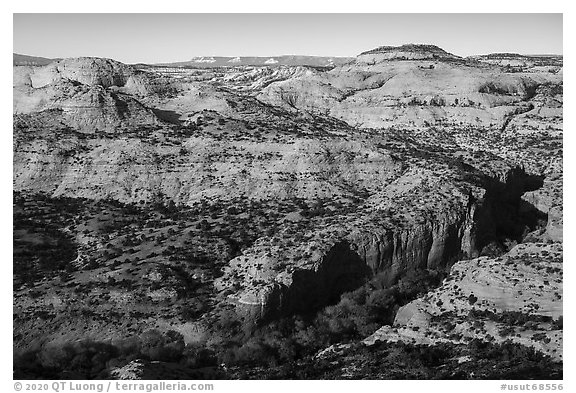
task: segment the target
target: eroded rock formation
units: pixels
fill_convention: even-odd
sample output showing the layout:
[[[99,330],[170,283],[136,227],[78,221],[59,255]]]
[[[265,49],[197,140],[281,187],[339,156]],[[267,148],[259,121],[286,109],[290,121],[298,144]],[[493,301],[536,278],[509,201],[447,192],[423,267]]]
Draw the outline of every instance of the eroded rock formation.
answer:
[[[98,212],[94,217],[76,207],[50,231],[64,234],[78,243],[74,261],[63,261],[57,275],[38,269],[43,259],[29,261],[35,273],[48,275],[40,285],[36,275],[19,277],[14,303],[18,322],[14,346],[23,349],[86,336],[119,338],[128,327],[122,321],[88,322],[125,308],[138,316],[146,306],[163,316],[147,316],[133,331],[162,327],[178,330],[189,344],[211,342],[213,311],[231,306],[249,322],[264,322],[283,316],[318,311],[376,275],[390,285],[411,272],[434,271],[449,277],[437,291],[402,308],[393,327],[385,327],[373,338],[460,343],[441,328],[449,321],[462,335],[480,320],[496,322],[488,331],[472,335],[490,341],[504,318],[499,313],[519,312],[556,318],[525,317],[538,324],[529,339],[521,332],[519,341],[558,358],[561,335],[556,328],[561,311],[562,171],[562,115],[563,97],[561,60],[540,58],[504,64],[511,56],[464,59],[432,46],[409,45],[400,47],[382,47],[362,54],[353,62],[322,68],[297,67],[202,69],[167,67],[132,67],[108,59],[82,58],[56,61],[42,67],[17,65],[14,72],[14,190],[27,196],[16,200],[25,220],[17,231],[19,252],[26,252],[27,240],[41,231],[28,225],[39,217],[52,221],[51,209],[71,197]],[[64,326],[51,311],[74,312],[73,322]],[[186,320],[161,308],[171,302],[181,308]],[[129,218],[126,231],[113,224],[122,213]],[[76,308],[70,305],[75,285],[83,294]],[[460,292],[471,288],[474,297],[463,300]],[[26,216],[35,201],[43,208]],[[116,369],[119,376],[132,368],[127,365]],[[528,277],[527,286],[509,285]],[[476,301],[484,305],[476,315]],[[34,293],[26,285],[39,285]],[[98,288],[107,282],[112,290]]]

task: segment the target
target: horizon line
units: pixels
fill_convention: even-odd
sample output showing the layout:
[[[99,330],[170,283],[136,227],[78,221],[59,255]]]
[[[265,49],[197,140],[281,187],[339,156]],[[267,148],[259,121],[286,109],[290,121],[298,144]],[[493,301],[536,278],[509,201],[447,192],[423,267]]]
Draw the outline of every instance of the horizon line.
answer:
[[[40,58],[52,60],[59,60],[79,58],[93,58],[108,59],[127,64],[141,64],[156,65],[189,62],[197,58],[274,58],[296,56],[324,58],[349,59],[354,59],[361,55],[361,53],[354,56],[344,56],[293,54],[273,55],[269,56],[265,55],[243,55],[239,56],[229,55],[197,55],[185,60],[166,61],[154,62],[145,62],[141,61],[137,62],[126,62],[118,60],[112,57],[89,55],[47,57],[35,55],[13,52],[13,55],[18,55],[23,56]],[[460,57],[464,59],[479,56],[496,55],[500,54],[505,55],[534,56],[556,56],[563,57],[563,54],[555,53],[530,53],[508,52],[492,52],[488,53],[481,53],[462,56],[451,53],[456,56]]]

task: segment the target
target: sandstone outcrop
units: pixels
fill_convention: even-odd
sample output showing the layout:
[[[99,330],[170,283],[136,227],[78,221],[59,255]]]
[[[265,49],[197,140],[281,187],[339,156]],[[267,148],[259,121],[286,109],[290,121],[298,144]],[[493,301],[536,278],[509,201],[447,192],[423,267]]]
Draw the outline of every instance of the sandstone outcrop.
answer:
[[[449,276],[438,289],[402,307],[398,312],[393,326],[385,326],[364,341],[370,345],[377,341],[399,341],[430,344],[442,342],[464,343],[476,338],[484,341],[501,342],[508,340],[532,347],[557,359],[562,360],[562,327],[553,323],[563,316],[562,297],[562,244],[527,243],[518,245],[508,253],[498,258],[482,257],[456,263],[452,268]]]
[[[360,53],[356,59],[356,63],[367,63],[365,64],[380,62],[384,60],[394,60],[398,61],[405,60],[435,60],[437,59],[457,61],[462,60],[462,58],[453,54],[447,52],[438,46],[421,44],[406,44],[397,47],[391,46],[383,46],[367,51]]]
[[[90,86],[97,85],[107,88],[114,86],[120,87],[125,85],[128,79],[133,72],[131,67],[119,62],[110,59],[83,57],[81,58],[71,58],[52,63],[44,67],[34,69],[30,75],[31,85],[34,88],[40,88],[48,85],[63,79],[74,81]]]
[[[457,259],[478,256],[486,245],[508,239],[520,241],[527,228],[536,228],[537,222],[528,223],[519,218],[522,213],[518,204],[523,193],[539,186],[531,178],[521,171],[514,169],[504,177],[506,183],[495,181],[499,186],[489,185],[485,190],[478,188],[473,193],[463,193],[455,186],[427,178],[425,173],[418,173],[426,180],[420,183],[410,174],[405,174],[406,178],[400,177],[374,197],[379,201],[372,206],[363,206],[362,214],[352,215],[346,223],[338,222],[336,235],[333,227],[327,227],[326,232],[331,231],[331,235],[324,235],[316,223],[315,236],[307,236],[308,242],[294,248],[270,247],[270,244],[283,244],[275,239],[262,239],[247,252],[231,261],[223,276],[216,281],[216,287],[238,306],[240,313],[246,313],[257,320],[313,310],[337,298],[342,293],[358,287],[377,274],[391,285],[408,272],[429,270],[446,271]],[[407,197],[412,201],[427,200],[428,205],[423,211],[405,203]],[[444,195],[440,200],[434,200],[434,195]],[[397,186],[410,183],[409,187]],[[294,262],[285,264],[286,259]]]
[[[359,55],[355,63],[342,66],[321,75],[308,75],[276,83],[269,86],[258,96],[261,100],[289,108],[294,107],[312,112],[327,113],[359,127],[419,127],[441,123],[453,126],[502,127],[509,117],[530,110],[530,100],[538,86],[545,83],[561,84],[561,76],[543,70],[527,73],[504,73],[499,68],[477,63],[469,63],[436,47],[411,45],[407,46],[379,48]]]

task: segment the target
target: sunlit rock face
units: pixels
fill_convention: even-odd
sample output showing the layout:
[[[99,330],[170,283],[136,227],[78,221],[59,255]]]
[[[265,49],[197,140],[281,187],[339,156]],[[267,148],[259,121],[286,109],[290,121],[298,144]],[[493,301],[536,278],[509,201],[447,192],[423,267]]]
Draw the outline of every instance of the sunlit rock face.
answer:
[[[563,286],[562,271],[562,244],[527,243],[518,245],[508,253],[498,258],[482,257],[456,263],[452,268],[449,276],[438,289],[400,308],[393,325],[384,327],[367,339],[366,343],[371,344],[378,340],[415,342],[431,344],[441,342],[462,343],[474,338],[486,341],[502,342],[508,340],[532,347],[549,355],[558,360],[562,360],[562,327],[554,326],[553,321],[563,316],[562,297]]]
[[[131,67],[119,62],[109,59],[84,57],[82,58],[71,58],[62,60],[34,70],[30,75],[31,85],[34,88],[40,88],[61,80],[66,79],[90,86],[98,85],[107,88],[114,86],[121,87],[125,85],[129,78],[134,72]]]

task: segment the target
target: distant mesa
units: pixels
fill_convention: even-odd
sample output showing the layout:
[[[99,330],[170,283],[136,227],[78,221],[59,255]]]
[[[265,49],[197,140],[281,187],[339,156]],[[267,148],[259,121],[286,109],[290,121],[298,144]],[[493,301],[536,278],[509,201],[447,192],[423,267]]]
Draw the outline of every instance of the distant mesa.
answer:
[[[155,64],[155,66],[180,67],[204,68],[213,67],[231,67],[239,65],[245,66],[264,67],[295,66],[324,67],[333,67],[346,64],[352,62],[356,58],[350,57],[330,57],[316,56],[294,55],[282,55],[284,56],[268,57],[251,56],[223,57],[218,56],[210,57],[195,57],[188,61],[180,62]]]
[[[486,63],[496,64],[502,66],[520,66],[518,67],[527,66],[552,66],[561,67],[563,64],[563,55],[526,55],[515,53],[492,53],[490,54],[470,56],[469,59],[470,59]]]
[[[367,51],[361,53],[358,57],[358,61],[373,60],[432,60],[436,59],[443,60],[463,60],[463,58],[450,53],[435,45],[423,44],[405,44],[400,46],[383,46]]]
[[[525,58],[529,56],[519,54],[517,53],[490,53],[492,54],[480,55],[476,56],[476,57],[492,59],[509,58]]]
[[[54,59],[35,56],[24,55],[15,53],[13,53],[13,66],[42,66],[50,64],[57,61],[61,59]]]
[[[473,56],[471,57],[474,57],[488,59],[525,59],[535,57],[544,57],[547,55],[526,55],[515,53],[491,53],[489,54]]]
[[[381,46],[371,50],[363,52],[360,55],[379,53],[413,52],[414,53],[427,54],[458,57],[459,56],[454,55],[435,45],[425,44],[404,44],[400,46]]]
[[[458,56],[447,51],[435,45],[425,44],[405,44],[400,46],[382,46],[360,53],[356,59],[356,63],[375,64],[385,61],[402,60],[411,60],[415,61],[422,60],[428,61],[433,60],[448,62],[458,62],[477,61],[502,66],[534,66],[538,65],[545,66],[562,66],[563,58],[561,55],[526,55],[515,53],[495,53],[483,55],[476,55],[465,57]]]
[[[214,63],[217,61],[212,57],[196,57],[192,59],[192,61],[200,63]]]

